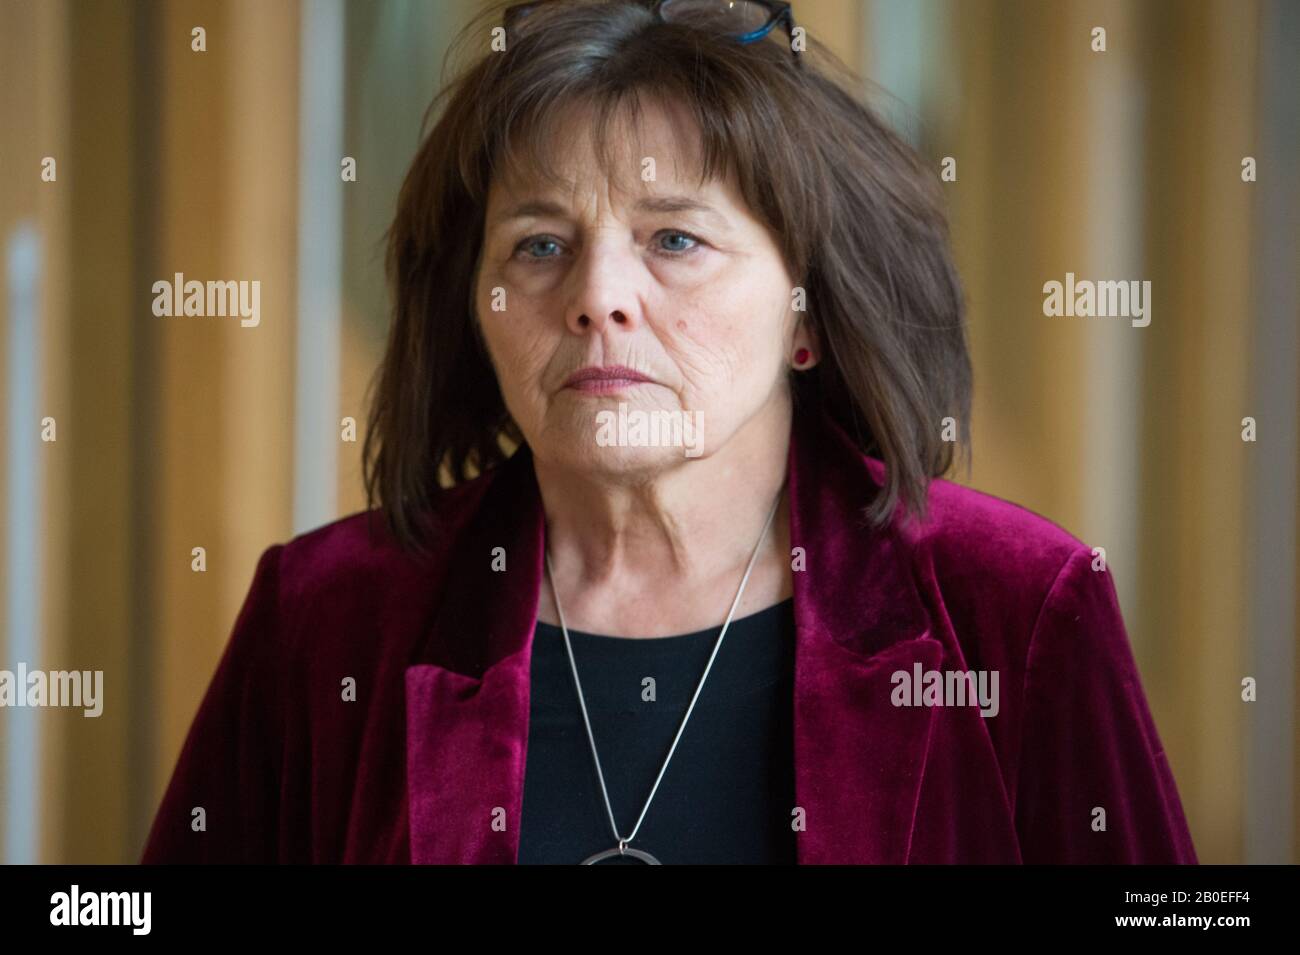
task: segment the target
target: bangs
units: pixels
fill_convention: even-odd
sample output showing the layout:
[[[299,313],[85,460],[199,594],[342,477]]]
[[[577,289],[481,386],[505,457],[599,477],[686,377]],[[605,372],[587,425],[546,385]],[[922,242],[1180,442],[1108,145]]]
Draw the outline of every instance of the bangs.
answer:
[[[583,19],[581,9],[558,4],[546,14],[567,19],[549,30],[538,28],[515,39],[509,50],[478,60],[465,79],[465,87],[476,92],[463,117],[464,134],[452,145],[461,189],[473,207],[485,211],[492,181],[534,185],[563,192],[575,187],[563,171],[576,137],[589,136],[594,160],[613,192],[627,193],[643,189],[643,153],[638,153],[645,112],[652,107],[666,111],[673,140],[672,157],[653,156],[657,164],[672,160],[676,177],[698,183],[732,179],[752,214],[776,235],[792,275],[803,275],[811,258],[811,238],[825,230],[826,199],[815,184],[824,178],[806,144],[813,140],[813,110],[800,108],[805,94],[782,46],[760,43],[746,47],[683,25],[654,22],[644,10],[629,8],[613,20],[626,19],[614,29],[609,18]]]
[[[742,155],[729,139],[718,137],[716,127],[701,124],[692,116],[673,106],[673,97],[663,91],[650,92],[636,88],[619,90],[552,90],[511,116],[510,124],[489,130],[488,140],[496,145],[480,159],[487,175],[467,186],[476,200],[486,206],[486,190],[491,181],[536,184],[565,191],[576,184],[561,171],[569,150],[584,137],[589,137],[598,171],[608,181],[612,192],[633,194],[643,180],[645,159],[653,159],[657,168],[667,161],[674,163],[674,175],[684,180],[693,177],[697,185],[732,175],[735,170],[729,156]],[[642,148],[645,112],[655,107],[671,117],[669,155],[659,155]]]

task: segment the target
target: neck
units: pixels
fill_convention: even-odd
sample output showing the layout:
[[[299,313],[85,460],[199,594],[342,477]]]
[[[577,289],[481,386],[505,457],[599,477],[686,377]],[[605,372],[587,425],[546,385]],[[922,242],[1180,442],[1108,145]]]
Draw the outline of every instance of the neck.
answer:
[[[633,478],[562,469],[535,459],[534,464],[546,516],[547,547],[568,628],[612,635],[659,636],[712,628],[725,618],[786,476],[792,411],[787,398],[755,416],[713,454],[656,473]],[[788,506],[783,499],[760,547],[736,618],[778,602],[790,594]],[[549,583],[544,579],[538,617],[548,623],[558,623]]]

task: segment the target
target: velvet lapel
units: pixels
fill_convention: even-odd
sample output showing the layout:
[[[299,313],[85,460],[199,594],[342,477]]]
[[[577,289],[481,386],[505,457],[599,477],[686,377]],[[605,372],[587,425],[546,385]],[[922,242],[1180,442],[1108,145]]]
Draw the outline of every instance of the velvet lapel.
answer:
[[[926,671],[938,667],[943,646],[931,636],[929,618],[911,572],[911,552],[897,520],[878,531],[869,530],[860,513],[881,487],[883,465],[858,453],[842,430],[828,419],[803,419],[792,428],[790,466],[791,546],[796,558],[803,557],[805,570],[793,572],[796,636],[794,720],[796,799],[806,829],[798,836],[797,859],[800,864],[906,863],[935,708],[892,706],[892,675],[919,662]]]
[[[444,595],[421,659],[406,669],[407,774],[411,863],[515,863],[517,858],[529,716],[529,684],[531,652],[543,572],[544,515],[528,448],[524,446],[503,464],[477,505],[476,513],[452,549],[448,562]]]
[[[861,456],[834,422],[800,415],[795,421],[790,446],[791,545],[805,564],[793,574],[796,635],[794,722],[798,863],[906,863],[935,708],[892,706],[892,673],[920,663],[925,670],[936,668],[942,655],[912,575],[907,539],[895,523],[878,532],[866,530],[859,513],[880,487],[881,462]],[[445,596],[419,657],[406,670],[407,759],[411,862],[416,863],[514,863],[517,859],[528,729],[530,658],[543,570],[544,516],[528,450],[524,447],[500,468],[455,547],[448,565]],[[504,553],[506,570],[493,570],[494,553]]]

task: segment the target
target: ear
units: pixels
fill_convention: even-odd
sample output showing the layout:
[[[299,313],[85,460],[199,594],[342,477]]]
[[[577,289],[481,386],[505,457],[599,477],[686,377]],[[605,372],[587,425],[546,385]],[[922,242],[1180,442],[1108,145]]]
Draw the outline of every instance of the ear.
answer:
[[[820,362],[824,354],[823,344],[818,330],[813,322],[805,315],[800,315],[794,334],[790,354],[793,355],[799,348],[807,348],[812,356],[806,368],[813,367]]]

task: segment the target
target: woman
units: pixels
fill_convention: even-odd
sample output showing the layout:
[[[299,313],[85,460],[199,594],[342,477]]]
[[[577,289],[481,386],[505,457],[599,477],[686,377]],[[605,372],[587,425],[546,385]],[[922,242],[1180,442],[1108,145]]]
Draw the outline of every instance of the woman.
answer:
[[[444,111],[409,170],[389,240],[396,314],[366,437],[367,484],[372,508],[267,549],[153,826],[144,861],[481,862],[1195,862],[1194,849],[1130,651],[1111,576],[1088,546],[1039,515],[942,479],[969,434],[970,381],[961,298],[933,174],[848,90],[853,81],[798,30],[786,5],[548,1],[498,11],[465,34],[477,57],[445,92]]]

